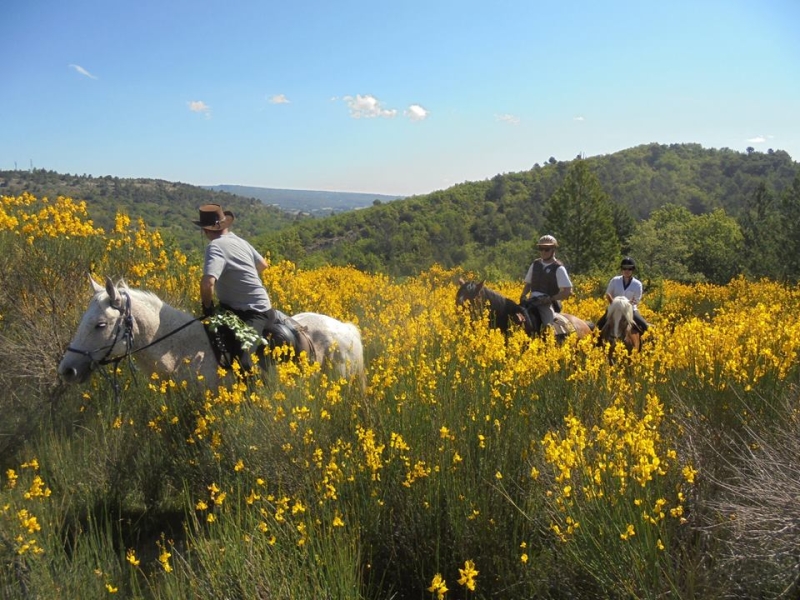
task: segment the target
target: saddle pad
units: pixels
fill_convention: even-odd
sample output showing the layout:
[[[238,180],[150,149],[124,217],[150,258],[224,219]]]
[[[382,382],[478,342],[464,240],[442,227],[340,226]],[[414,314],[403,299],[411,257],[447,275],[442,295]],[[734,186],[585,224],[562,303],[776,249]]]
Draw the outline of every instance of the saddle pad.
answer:
[[[556,312],[554,319],[554,323],[553,325],[556,335],[568,335],[575,332],[575,328],[572,322],[562,314]]]

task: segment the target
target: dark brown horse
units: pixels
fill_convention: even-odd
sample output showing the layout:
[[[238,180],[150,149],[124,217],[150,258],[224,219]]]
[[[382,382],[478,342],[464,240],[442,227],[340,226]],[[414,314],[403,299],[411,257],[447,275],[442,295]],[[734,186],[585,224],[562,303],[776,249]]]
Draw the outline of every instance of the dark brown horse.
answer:
[[[456,306],[462,306],[468,303],[474,314],[478,314],[487,304],[490,312],[490,327],[500,329],[504,334],[508,334],[510,325],[514,324],[523,327],[527,333],[531,334],[533,325],[529,315],[520,305],[499,293],[485,286],[483,281],[477,282],[459,279],[459,288],[456,295]]]
[[[524,307],[499,293],[485,286],[484,282],[467,281],[459,279],[460,286],[456,296],[456,304],[460,306],[467,303],[476,311],[488,306],[490,313],[490,326],[498,328],[507,334],[511,323],[522,326],[528,335],[533,336],[538,335],[540,328],[537,311],[530,312]],[[573,332],[579,339],[590,334],[594,325],[573,315],[559,312],[556,316],[555,330],[558,338],[562,339]]]
[[[600,333],[600,342],[608,345],[608,354],[609,360],[613,365],[616,343],[623,343],[628,353],[641,350],[641,334],[635,323],[633,316],[633,306],[626,297],[618,296],[613,299],[607,310],[607,320]]]

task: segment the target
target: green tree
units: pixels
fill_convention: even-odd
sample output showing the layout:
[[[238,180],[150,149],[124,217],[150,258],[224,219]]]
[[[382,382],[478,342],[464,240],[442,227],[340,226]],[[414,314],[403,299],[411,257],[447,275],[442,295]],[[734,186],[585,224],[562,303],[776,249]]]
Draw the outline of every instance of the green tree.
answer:
[[[635,229],[635,221],[629,209],[621,204],[612,203],[613,213],[613,221],[617,236],[621,243],[621,255],[630,255],[629,241]]]
[[[649,220],[638,223],[633,237],[630,241],[631,253],[642,267],[650,276],[683,281],[693,281],[702,280],[703,276],[690,272],[688,267],[691,250],[689,233],[693,216],[686,208],[672,204],[668,204],[655,211]]]
[[[698,271],[710,282],[720,284],[726,284],[740,272],[743,243],[743,237],[740,226],[734,218],[727,215],[723,209],[718,209],[710,213],[697,216],[691,219],[688,230],[688,237],[690,244],[689,264]]]
[[[615,227],[612,203],[609,197],[603,190],[597,178],[584,160],[576,160],[569,169],[562,184],[551,197],[545,206],[545,232],[550,233],[558,239],[561,247],[560,254],[568,263],[571,271],[577,274],[607,272],[612,266],[620,252],[620,243]]]
[[[783,248],[784,228],[782,224],[783,219],[780,213],[780,208],[773,194],[769,192],[765,183],[761,182],[754,193],[747,199],[739,215],[738,222],[742,232],[744,246],[753,249],[759,250],[743,253],[742,266],[746,274],[757,277],[781,278],[784,273],[782,256],[785,252]]]
[[[800,171],[795,177],[790,187],[786,189],[782,197],[781,206],[784,226],[782,230],[784,243],[781,262],[786,278],[795,281],[800,280]]]

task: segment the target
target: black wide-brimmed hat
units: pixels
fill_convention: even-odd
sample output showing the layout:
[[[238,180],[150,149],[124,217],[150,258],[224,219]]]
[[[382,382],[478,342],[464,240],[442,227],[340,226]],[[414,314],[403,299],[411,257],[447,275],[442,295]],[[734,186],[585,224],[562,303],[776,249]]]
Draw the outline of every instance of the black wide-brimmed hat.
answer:
[[[207,204],[199,207],[199,221],[194,221],[194,224],[204,229],[218,231],[229,227],[233,222],[235,218],[234,214],[230,211],[224,211],[219,204]]]

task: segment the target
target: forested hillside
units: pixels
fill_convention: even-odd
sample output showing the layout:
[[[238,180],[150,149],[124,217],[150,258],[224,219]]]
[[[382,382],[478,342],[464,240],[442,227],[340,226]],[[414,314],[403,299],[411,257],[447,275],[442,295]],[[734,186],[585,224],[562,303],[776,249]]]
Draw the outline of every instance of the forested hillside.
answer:
[[[548,227],[555,227],[559,209],[552,200],[577,162],[583,162],[598,192],[609,199],[619,247],[613,256],[589,263],[588,271],[600,264],[606,269],[621,253],[634,250],[637,232],[656,213],[663,222],[682,221],[691,231],[685,231],[676,260],[688,263],[652,269],[653,273],[685,280],[728,280],[730,270],[717,267],[697,270],[690,264],[699,258],[691,254],[692,236],[718,223],[706,224],[709,214],[723,220],[723,230],[732,223],[741,230],[739,220],[760,193],[764,211],[782,211],[780,201],[790,192],[799,167],[785,151],[739,152],[727,149],[705,149],[696,144],[648,144],[604,156],[562,161],[551,158],[546,165],[535,164],[530,171],[500,174],[487,181],[460,184],[445,190],[314,221],[306,221],[259,238],[260,247],[269,248],[274,257],[286,258],[306,267],[328,264],[350,264],[362,269],[409,276],[437,262],[447,267],[460,265],[492,278],[517,278],[530,261],[535,240]],[[726,242],[725,252],[713,259],[718,262],[734,261],[733,272],[746,272],[745,265],[737,264],[743,236],[741,231]],[[657,240],[641,252],[658,253]],[[666,216],[660,213],[666,206],[673,211]],[[562,255],[568,256],[570,248],[562,248]],[[664,248],[664,254],[676,251]]]
[[[206,203],[218,203],[237,214],[236,228],[244,235],[252,236],[284,227],[301,218],[275,208],[266,206],[259,200],[185,184],[153,179],[128,179],[108,176],[98,177],[63,174],[41,169],[27,171],[0,171],[0,195],[18,195],[25,190],[37,196],[54,199],[60,195],[87,202],[88,211],[95,224],[107,231],[113,228],[116,214],[119,210],[134,219],[142,218],[148,226],[159,228],[164,238],[173,241],[185,251],[195,251],[203,247],[192,221],[198,218],[197,206]]]
[[[26,190],[39,197],[64,195],[87,201],[89,214],[97,225],[110,230],[117,210],[143,220],[189,253],[203,249],[193,221],[201,203],[217,202],[237,213],[235,229],[273,260],[288,259],[307,269],[323,265],[350,265],[366,271],[398,276],[415,275],[437,263],[447,268],[459,266],[490,279],[520,279],[532,258],[536,239],[544,232],[555,234],[562,242],[559,255],[573,273],[608,275],[623,254],[635,254],[642,277],[725,283],[738,274],[800,280],[800,232],[800,181],[798,164],[785,151],[739,152],[727,149],[705,149],[696,144],[649,144],[602,156],[561,161],[554,158],[525,172],[498,174],[490,180],[464,183],[434,193],[388,202],[375,201],[372,207],[318,219],[291,215],[257,200],[183,184],[157,180],[63,175],[45,170],[0,172],[0,195],[14,195]],[[743,252],[747,246],[759,248],[759,252]]]

